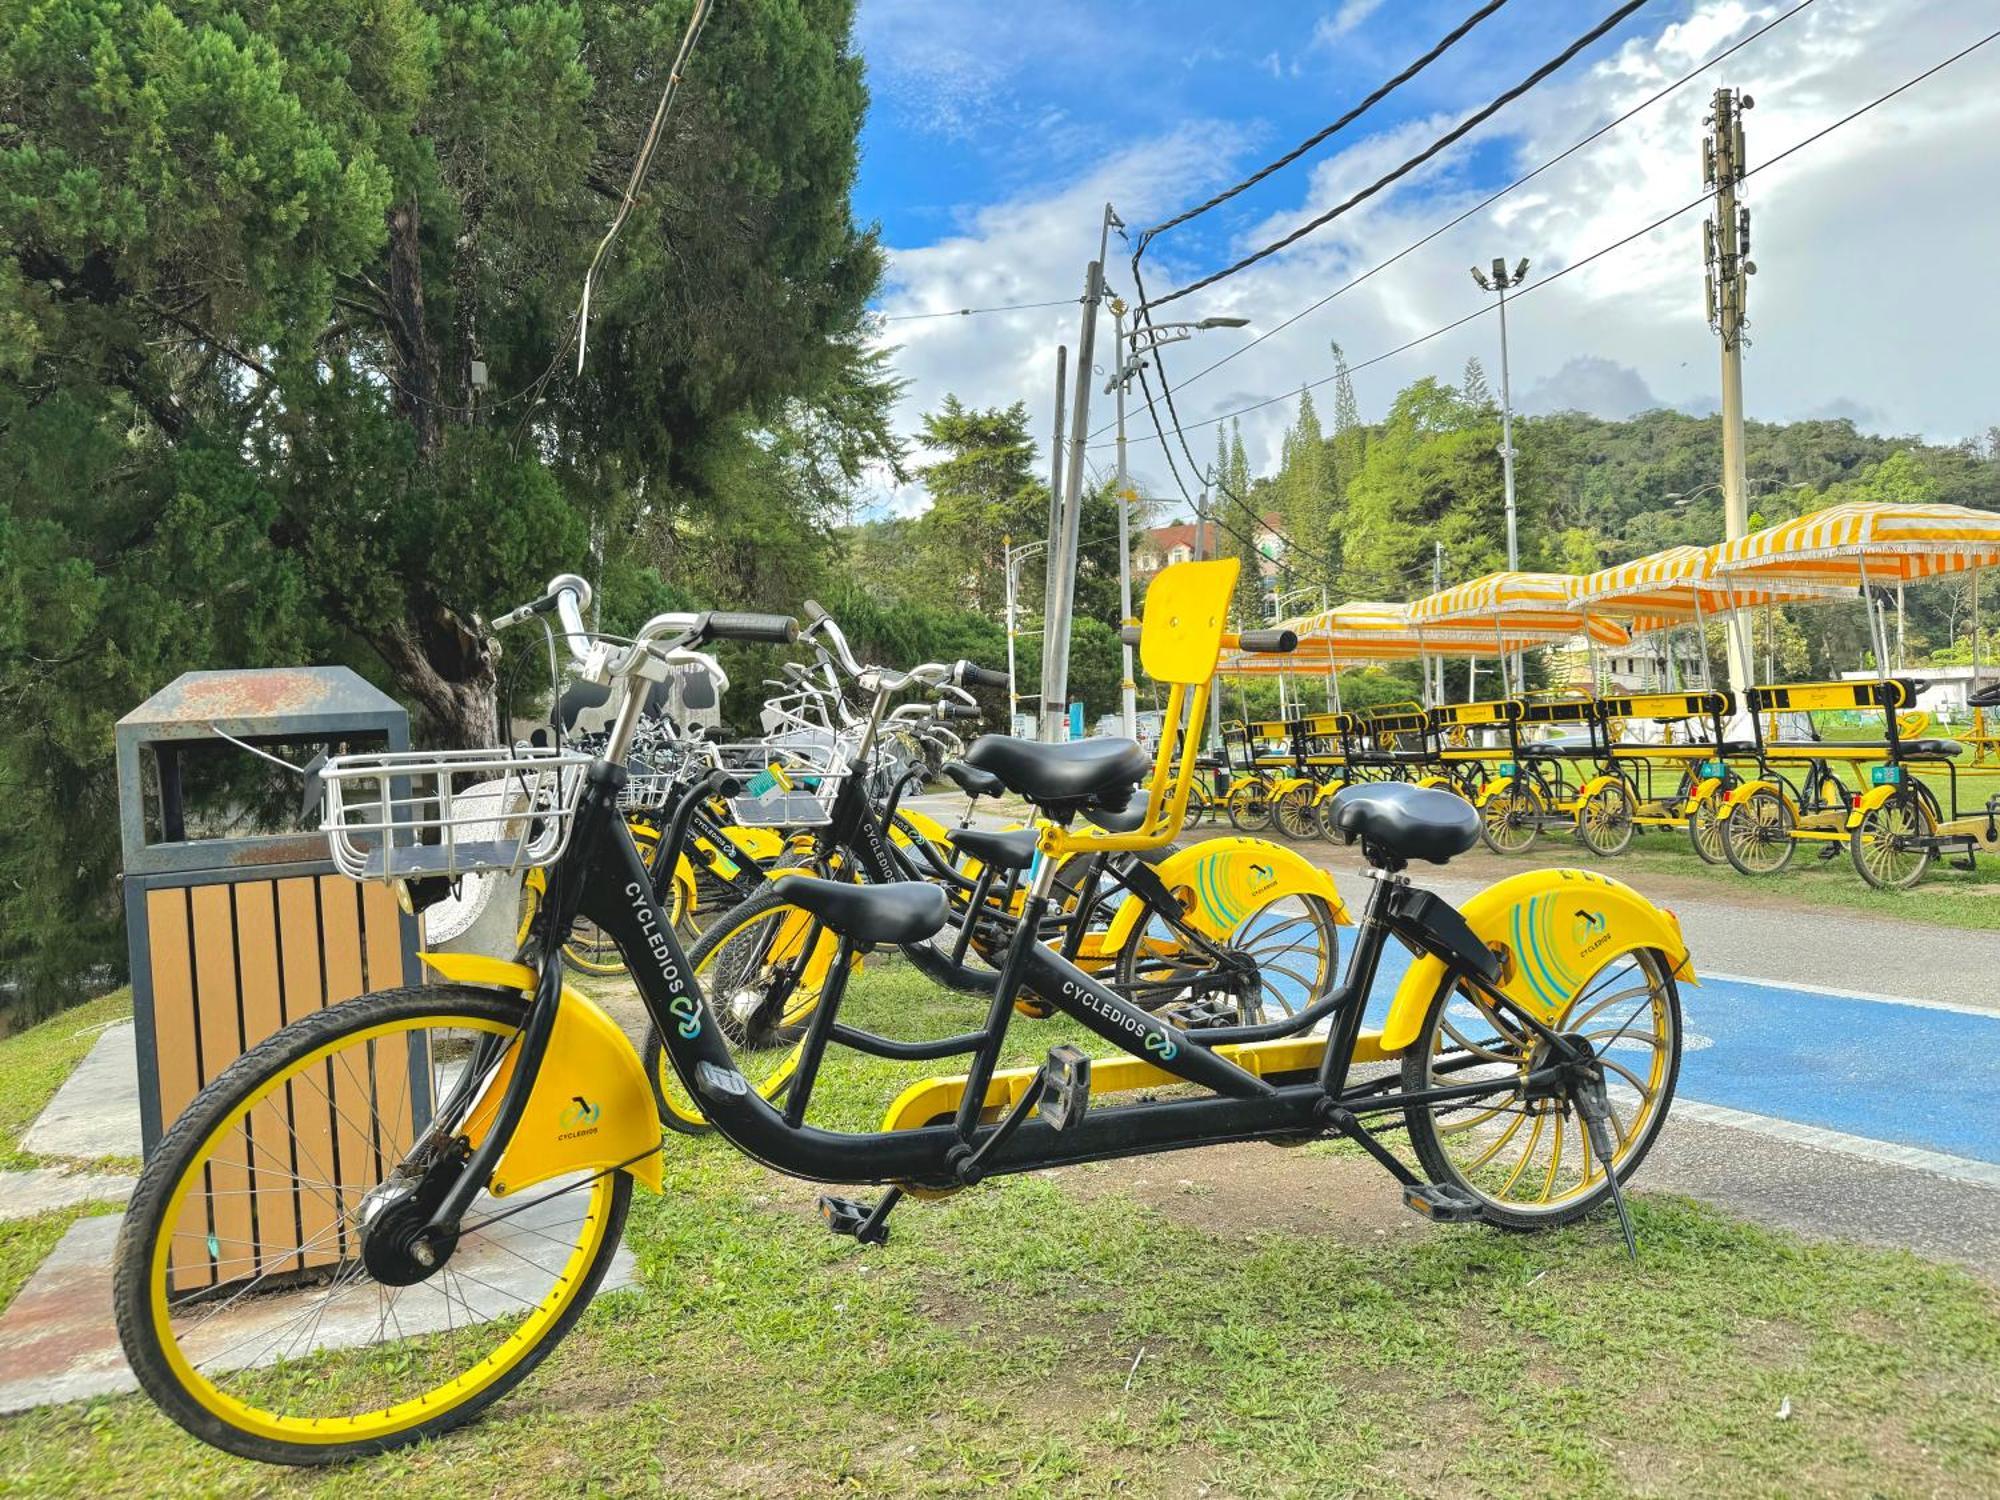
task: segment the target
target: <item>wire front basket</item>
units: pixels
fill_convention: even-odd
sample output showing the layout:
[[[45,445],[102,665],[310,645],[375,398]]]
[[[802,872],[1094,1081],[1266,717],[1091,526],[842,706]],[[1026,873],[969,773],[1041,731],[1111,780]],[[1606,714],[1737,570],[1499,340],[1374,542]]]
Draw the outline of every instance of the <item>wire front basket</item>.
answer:
[[[784,741],[734,744],[719,746],[721,765],[746,777],[744,792],[730,799],[732,818],[739,826],[795,828],[817,826],[829,823],[842,781],[852,773],[843,748],[830,737],[802,734]]]
[[[590,754],[524,745],[513,749],[352,754],[331,758],[322,769],[323,823],[335,867],[352,879],[379,880],[457,876],[480,871],[517,872],[555,862],[568,844]]]

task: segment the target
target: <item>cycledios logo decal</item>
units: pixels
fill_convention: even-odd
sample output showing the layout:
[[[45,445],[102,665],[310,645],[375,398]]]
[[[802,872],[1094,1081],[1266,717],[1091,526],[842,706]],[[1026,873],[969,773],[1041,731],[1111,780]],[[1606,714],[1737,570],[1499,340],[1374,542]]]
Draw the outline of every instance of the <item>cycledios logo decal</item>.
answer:
[[[1178,1046],[1170,1033],[1150,1027],[1138,1018],[1108,1004],[1091,990],[1070,981],[1064,981],[1062,988],[1064,996],[1109,1022],[1119,1029],[1138,1039],[1143,1049],[1163,1061],[1170,1061],[1178,1055]]]
[[[601,1105],[588,1101],[584,1096],[576,1095],[558,1118],[559,1132],[557,1140],[570,1140],[596,1133],[602,1110]]]
[[[1603,913],[1579,908],[1573,919],[1573,939],[1583,954],[1587,954],[1602,944],[1608,938],[1608,921]]]
[[[659,924],[657,910],[649,889],[638,882],[628,882],[625,891],[647,946],[662,977],[672,994],[667,1009],[676,1019],[676,1030],[681,1037],[691,1039],[701,1034],[702,1024],[699,1001],[689,994],[665,932]]]

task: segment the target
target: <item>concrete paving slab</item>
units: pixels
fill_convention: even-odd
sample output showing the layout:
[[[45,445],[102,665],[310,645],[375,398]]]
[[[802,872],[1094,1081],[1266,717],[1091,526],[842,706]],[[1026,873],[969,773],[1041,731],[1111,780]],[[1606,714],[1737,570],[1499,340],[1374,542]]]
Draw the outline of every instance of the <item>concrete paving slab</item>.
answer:
[[[203,1325],[190,1353],[219,1369],[255,1367],[319,1350],[335,1350],[487,1320],[521,1310],[521,1295],[540,1296],[551,1257],[563,1255],[544,1232],[574,1216],[573,1200],[558,1198],[521,1212],[461,1247],[444,1278],[402,1289],[387,1316],[375,1282],[365,1281],[328,1298],[324,1285],[242,1299],[226,1306]],[[0,1318],[0,1414],[137,1390],[118,1340],[112,1310],[113,1257],[123,1215],[87,1218],[76,1223]],[[601,1290],[609,1293],[636,1283],[630,1248],[620,1246]],[[492,1204],[484,1198],[475,1203],[474,1217]]]
[[[136,1183],[131,1176],[49,1168],[0,1171],[0,1221],[22,1220],[51,1210],[98,1202],[125,1202]]]
[[[22,1138],[19,1147],[30,1154],[91,1159],[110,1156],[137,1158],[142,1154],[135,1033],[129,1020],[106,1028],[103,1034]]]

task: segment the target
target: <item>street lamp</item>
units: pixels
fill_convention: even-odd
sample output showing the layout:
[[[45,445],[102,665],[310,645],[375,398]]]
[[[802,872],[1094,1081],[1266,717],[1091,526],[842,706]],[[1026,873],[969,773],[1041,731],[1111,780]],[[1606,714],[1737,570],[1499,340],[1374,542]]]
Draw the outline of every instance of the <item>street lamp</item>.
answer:
[[[1476,267],[1471,268],[1471,276],[1481,289],[1498,292],[1502,370],[1503,434],[1499,452],[1503,459],[1503,476],[1508,564],[1510,570],[1518,570],[1519,564],[1514,472],[1515,451],[1511,441],[1511,396],[1506,311],[1506,292],[1524,282],[1529,269],[1529,261],[1522,257],[1510,271],[1503,258],[1495,257],[1489,274]]]
[[[1674,508],[1683,509],[1706,492],[1722,490],[1723,482],[1718,480],[1703,485],[1690,492],[1669,491],[1664,493],[1662,498],[1673,503]],[[1812,488],[1810,482],[1781,482],[1769,479],[1747,480],[1747,487],[1754,488],[1760,486],[1778,490],[1791,491]]]
[[[1119,568],[1121,617],[1125,625],[1137,625],[1133,610],[1130,567],[1129,512],[1137,497],[1131,487],[1127,459],[1126,394],[1132,379],[1145,367],[1148,355],[1158,348],[1190,339],[1196,332],[1246,327],[1248,319],[1231,316],[1214,316],[1194,321],[1138,325],[1127,334],[1124,318],[1126,306],[1122,299],[1112,298],[1115,325],[1115,366],[1104,392],[1116,395],[1116,432]],[[1136,738],[1136,690],[1133,649],[1129,642],[1121,643],[1122,667],[1121,693],[1123,732],[1127,738]],[[1207,518],[1197,515],[1198,541]]]

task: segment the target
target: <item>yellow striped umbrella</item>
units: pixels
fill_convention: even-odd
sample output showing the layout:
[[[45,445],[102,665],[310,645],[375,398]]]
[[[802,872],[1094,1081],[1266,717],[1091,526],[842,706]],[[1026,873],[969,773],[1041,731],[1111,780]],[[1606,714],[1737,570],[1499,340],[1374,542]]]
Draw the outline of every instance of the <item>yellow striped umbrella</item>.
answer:
[[[1719,575],[1745,582],[1801,581],[1853,586],[1875,583],[1906,583],[2000,563],[2000,514],[1945,504],[1885,504],[1851,502],[1831,506],[1721,545],[1715,566]]]
[[[1577,603],[1581,580],[1576,575],[1501,571],[1421,598],[1410,605],[1411,619],[1428,637],[1432,630],[1442,628],[1502,635],[1520,643],[1557,641],[1585,632],[1594,644],[1617,648],[1630,644],[1630,632],[1611,619],[1592,614]]]
[[[1273,676],[1286,672],[1326,672],[1336,665],[1415,660],[1425,657],[1491,657],[1543,643],[1546,636],[1513,631],[1511,620],[1502,621],[1499,629],[1453,626],[1420,628],[1412,618],[1410,605],[1376,601],[1350,601],[1318,614],[1281,622],[1281,628],[1293,628],[1299,636],[1299,649],[1286,657],[1235,652],[1225,656],[1218,669],[1229,675]]]
[[[1575,602],[1594,617],[1600,614],[1629,622],[1635,634],[1644,634],[1686,623],[1715,618],[1732,610],[1813,599],[1844,591],[1805,580],[1764,580],[1722,575],[1718,570],[1723,547],[1675,546],[1582,576]]]

